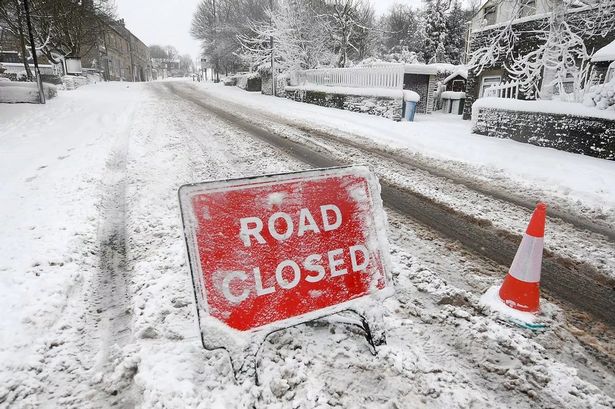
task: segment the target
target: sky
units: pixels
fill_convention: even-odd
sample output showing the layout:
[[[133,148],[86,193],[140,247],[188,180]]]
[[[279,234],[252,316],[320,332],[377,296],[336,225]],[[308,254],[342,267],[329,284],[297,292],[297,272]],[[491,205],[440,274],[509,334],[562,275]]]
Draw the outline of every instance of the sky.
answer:
[[[190,54],[194,60],[200,53],[200,45],[198,41],[193,39],[189,33],[192,17],[200,0],[115,0],[118,17],[124,19],[127,28],[148,46],[154,44],[175,46],[181,54]],[[416,7],[421,4],[421,0],[370,0],[379,16],[383,14],[393,3],[403,3]]]

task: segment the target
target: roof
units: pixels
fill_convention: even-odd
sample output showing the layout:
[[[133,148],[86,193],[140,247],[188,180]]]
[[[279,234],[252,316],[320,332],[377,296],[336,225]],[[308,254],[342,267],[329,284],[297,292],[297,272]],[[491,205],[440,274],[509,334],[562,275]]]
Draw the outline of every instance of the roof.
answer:
[[[461,68],[463,69],[459,69],[454,72],[445,79],[444,78],[443,84],[446,84],[451,80],[459,76],[464,77],[462,78],[467,79],[468,74],[468,70],[465,68]]]
[[[592,62],[604,62],[615,61],[615,40],[610,43],[604,47],[595,52],[591,59]]]

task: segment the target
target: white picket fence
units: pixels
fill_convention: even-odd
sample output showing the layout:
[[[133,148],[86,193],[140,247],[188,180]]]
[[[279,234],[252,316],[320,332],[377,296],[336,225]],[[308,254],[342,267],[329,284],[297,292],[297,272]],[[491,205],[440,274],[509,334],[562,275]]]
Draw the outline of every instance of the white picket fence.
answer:
[[[510,81],[508,82],[502,82],[498,84],[494,85],[490,87],[485,90],[485,97],[491,97],[506,98],[517,99],[519,90],[519,83],[515,81]]]
[[[307,85],[305,84],[348,87],[367,88],[403,89],[404,68],[404,64],[382,64],[348,68],[328,68],[297,71],[294,76],[294,80],[292,85]]]

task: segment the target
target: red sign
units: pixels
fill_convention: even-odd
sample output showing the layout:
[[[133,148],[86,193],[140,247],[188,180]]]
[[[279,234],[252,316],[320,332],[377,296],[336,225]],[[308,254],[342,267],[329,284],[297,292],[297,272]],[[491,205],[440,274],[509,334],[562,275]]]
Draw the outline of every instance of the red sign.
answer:
[[[388,284],[385,255],[384,217],[376,178],[364,167],[348,167],[206,183],[184,186],[180,190],[180,199],[198,302],[205,312],[233,329],[246,331],[298,317],[308,319],[314,314],[385,289]]]

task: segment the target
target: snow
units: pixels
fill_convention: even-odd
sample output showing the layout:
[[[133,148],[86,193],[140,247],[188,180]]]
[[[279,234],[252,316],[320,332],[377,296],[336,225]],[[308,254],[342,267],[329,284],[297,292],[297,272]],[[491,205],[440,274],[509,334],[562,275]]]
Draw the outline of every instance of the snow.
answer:
[[[592,62],[606,62],[615,60],[615,40],[610,43],[604,47],[600,49],[594,53],[591,59]]]
[[[480,299],[480,304],[486,306],[492,310],[502,314],[506,316],[524,323],[534,323],[537,318],[534,314],[517,310],[514,309],[505,304],[499,296],[500,286],[493,286],[486,291]]]
[[[404,64],[404,72],[413,74],[436,75],[442,73],[446,73],[453,72],[459,69],[460,67],[454,64],[442,63],[423,64],[419,63],[412,64]]]
[[[342,95],[363,96],[370,97],[393,98],[403,98],[403,90],[397,89],[373,88],[363,88],[351,87],[335,86],[319,85],[305,84],[307,85],[291,86],[286,86],[285,91],[304,91],[317,92]]]
[[[459,69],[454,72],[445,79],[443,80],[442,84],[446,84],[450,81],[458,76],[460,76],[465,79],[467,79],[468,73],[468,69],[464,67],[463,69]]]
[[[39,103],[39,92],[37,83],[27,82],[0,81],[0,103]],[[51,84],[44,83],[43,86],[46,98],[51,99],[57,95],[57,90],[55,86]]]
[[[580,203],[599,209],[615,209],[615,192],[611,181],[615,179],[615,162],[560,151],[507,140],[472,134],[470,121],[464,121],[457,117],[437,113],[416,116],[414,122],[394,122],[384,118],[376,118],[358,113],[317,106],[275,97],[245,93],[238,89],[207,85],[206,92],[215,97],[237,103],[314,126],[335,130],[356,138],[361,137],[376,143],[443,161],[472,166],[465,170],[488,180],[495,177],[504,178],[537,190],[551,192],[562,199]],[[603,111],[592,110],[579,104],[573,104],[572,112],[589,110],[596,115],[604,115]],[[509,99],[487,99],[490,104],[504,104],[508,106],[515,106]],[[569,103],[555,103],[556,107]],[[517,104],[524,101],[512,100]]]
[[[168,93],[163,82],[144,84],[110,83],[84,86],[42,105],[3,105],[0,110],[0,197],[0,222],[7,233],[0,238],[0,363],[0,406],[10,408],[52,407],[208,408],[255,407],[259,408],[396,407],[460,408],[467,407],[513,407],[610,408],[614,403],[614,374],[583,347],[556,305],[543,303],[543,317],[552,330],[538,336],[501,322],[495,314],[485,314],[477,295],[501,279],[505,272],[426,232],[411,221],[389,211],[389,226],[378,226],[389,238],[395,294],[382,302],[388,342],[373,357],[354,316],[335,316],[271,334],[259,350],[259,383],[235,384],[225,351],[205,351],[201,345],[177,197],[177,187],[187,183],[302,170],[307,167],[190,102]],[[470,135],[468,123],[438,118],[439,126],[421,116],[414,124],[397,124],[387,120],[247,93],[235,88],[216,86],[206,91],[255,105],[266,112],[286,113],[312,124],[317,121],[372,133],[393,146],[421,146],[421,150],[460,154],[450,145],[466,145],[468,150],[491,144],[494,152],[503,153],[502,141]],[[113,276],[100,266],[105,243],[99,237],[115,222],[125,233],[126,258]],[[567,164],[586,170],[587,158],[538,149],[547,162],[561,159],[563,173]],[[522,161],[535,150],[503,142]],[[610,171],[597,166],[609,184]],[[119,218],[124,204],[125,219]]]
[[[443,99],[464,99],[466,96],[465,92],[443,91],[445,92],[442,92],[441,97]]]
[[[126,136],[126,127],[137,107],[141,94],[118,84],[98,88],[84,87],[77,92],[65,93],[43,105],[0,105],[0,154],[1,202],[0,223],[6,233],[0,237],[0,308],[4,314],[0,327],[0,406],[6,403],[10,407],[36,407],[45,388],[44,378],[49,377],[59,382],[72,377],[78,378],[71,388],[76,395],[89,386],[89,380],[77,368],[79,364],[69,359],[83,339],[92,335],[84,332],[79,317],[91,306],[83,303],[83,289],[98,268],[98,248],[95,238],[98,225],[100,185],[110,147],[114,140]],[[71,393],[63,389],[62,394]],[[15,406],[10,404],[16,398]]]
[[[420,95],[416,92],[408,90],[404,90],[403,93],[403,95],[404,101],[419,102],[420,100]]]
[[[574,103],[561,101],[549,100],[526,101],[514,99],[490,97],[481,98],[474,102],[472,107],[474,112],[478,112],[478,108],[495,108],[516,111],[548,113],[567,115],[573,115],[581,117],[592,117],[606,119],[615,120],[615,112],[602,110],[585,106],[581,103]]]

